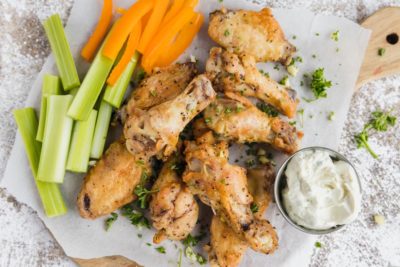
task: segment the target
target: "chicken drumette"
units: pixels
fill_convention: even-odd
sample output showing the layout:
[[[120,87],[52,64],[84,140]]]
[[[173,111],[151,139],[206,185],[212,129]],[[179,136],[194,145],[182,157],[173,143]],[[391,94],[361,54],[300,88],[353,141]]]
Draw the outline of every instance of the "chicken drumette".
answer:
[[[246,170],[238,166],[229,164],[228,159],[228,147],[226,142],[220,142],[211,144],[200,139],[198,142],[187,142],[185,152],[185,157],[188,164],[183,176],[184,180],[193,194],[198,195],[202,202],[210,206],[218,217],[229,225],[237,235],[241,237],[255,250],[264,253],[270,253],[274,251],[277,246],[277,236],[275,231],[268,221],[256,218],[252,212],[250,206],[253,201],[253,199],[248,190],[246,174]]]
[[[293,117],[296,113],[297,104],[296,93],[293,89],[286,87],[276,82],[270,78],[260,73],[257,67],[253,56],[247,55],[238,55],[218,47],[215,47],[210,50],[210,55],[206,65],[206,70],[208,75],[212,81],[215,89],[227,93],[229,92],[239,94],[243,96],[255,97],[271,105],[288,117]]]
[[[247,54],[253,56],[258,62],[265,61],[279,61],[286,65],[290,63],[293,54],[297,49],[287,41],[280,26],[273,16],[269,8],[265,8],[260,11],[240,10],[228,10],[224,9],[215,11],[210,14],[210,19],[208,31],[210,37],[216,42],[223,47],[231,50],[238,54]]]

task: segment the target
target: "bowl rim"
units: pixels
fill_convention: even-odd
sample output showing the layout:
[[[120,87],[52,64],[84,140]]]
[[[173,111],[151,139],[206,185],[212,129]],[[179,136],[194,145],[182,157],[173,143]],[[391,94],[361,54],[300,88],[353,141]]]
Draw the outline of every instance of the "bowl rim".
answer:
[[[275,177],[274,188],[274,196],[276,204],[280,213],[289,224],[298,230],[308,234],[317,235],[321,235],[330,233],[334,232],[343,228],[346,224],[339,225],[326,229],[313,229],[307,228],[298,224],[289,216],[284,207],[282,199],[282,189],[281,187],[282,179],[286,179],[284,172],[288,164],[292,159],[296,155],[305,151],[312,150],[322,150],[330,152],[331,155],[338,158],[338,160],[342,160],[349,164],[354,171],[355,172],[360,191],[360,194],[362,194],[362,190],[361,181],[357,171],[353,164],[344,156],[340,153],[330,148],[319,146],[311,146],[300,149],[293,154],[288,157],[280,167]]]

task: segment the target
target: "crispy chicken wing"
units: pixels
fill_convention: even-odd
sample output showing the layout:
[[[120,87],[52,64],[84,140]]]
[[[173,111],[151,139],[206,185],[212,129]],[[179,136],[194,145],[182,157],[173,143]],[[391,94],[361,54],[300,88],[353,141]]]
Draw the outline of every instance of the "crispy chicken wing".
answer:
[[[273,106],[285,115],[291,118],[295,115],[298,102],[296,98],[296,91],[290,88],[284,86],[276,82],[270,78],[260,73],[257,67],[253,56],[245,55],[240,56],[218,47],[215,47],[210,50],[210,55],[206,65],[206,70],[216,89],[223,92],[233,92],[244,96],[255,97]]]
[[[140,158],[132,155],[126,148],[124,140],[122,139],[112,143],[105,153],[95,166],[91,168],[85,178],[77,200],[77,204],[80,215],[84,218],[88,218],[93,219],[110,213],[124,205],[133,201],[136,197],[133,193],[136,186],[139,182],[143,171],[149,172],[149,162],[148,158]],[[146,163],[143,166],[135,163],[140,160]]]
[[[187,142],[185,153],[186,162],[188,164],[183,176],[183,180],[185,181],[192,193],[198,195],[202,202],[210,206],[216,214],[234,230],[236,234],[240,235],[254,250],[265,253],[270,253],[274,251],[277,245],[277,235],[273,228],[268,221],[257,219],[252,213],[250,207],[253,199],[248,190],[246,175],[246,170],[238,166],[229,164],[228,159],[228,148],[226,142],[219,142],[213,145],[206,143]]]
[[[203,112],[208,127],[218,134],[224,137],[241,143],[260,142],[265,142],[270,144],[275,148],[290,154],[295,152],[298,148],[299,133],[297,133],[296,128],[285,121],[278,117],[271,117],[261,111],[244,98],[236,96],[237,100],[226,98],[219,98]]]
[[[240,10],[235,11],[223,9],[215,11],[210,14],[210,19],[208,33],[213,40],[225,48],[233,50],[236,54],[248,54],[254,56],[258,62],[265,61],[279,61],[286,65],[290,63],[293,54],[297,49],[286,40],[283,32],[280,26],[273,16],[269,8],[265,8],[260,11]]]
[[[245,239],[235,233],[229,225],[221,221],[219,217],[214,215],[210,227],[210,245],[208,249],[210,265],[217,267],[234,267],[239,265],[248,247],[248,245]],[[271,188],[273,184],[274,176],[273,165],[265,165],[256,168],[250,169],[249,168],[247,178],[249,191],[253,198],[253,202],[259,209],[253,214],[257,219],[262,219],[263,215],[269,204],[272,198],[271,193]]]
[[[199,207],[194,197],[187,187],[181,180],[176,171],[176,166],[179,165],[177,156],[171,156],[164,164],[162,169],[157,179],[152,188],[152,191],[158,191],[153,194],[150,203],[150,212],[153,225],[158,231],[153,238],[153,243],[159,243],[166,238],[173,240],[183,240],[194,228],[198,218]]]
[[[215,99],[216,94],[212,87],[210,80],[204,75],[199,75],[189,84],[183,92],[174,99],[153,107],[147,111],[136,109],[129,116],[124,127],[124,135],[126,139],[126,144],[129,151],[133,154],[144,154],[148,156],[158,155],[159,158],[169,156],[175,149],[180,133],[189,122]]]

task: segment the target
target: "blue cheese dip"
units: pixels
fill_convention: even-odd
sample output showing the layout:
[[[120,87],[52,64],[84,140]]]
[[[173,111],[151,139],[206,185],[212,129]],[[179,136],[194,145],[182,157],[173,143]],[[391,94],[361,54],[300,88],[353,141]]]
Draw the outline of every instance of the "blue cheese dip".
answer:
[[[323,230],[352,222],[357,216],[360,210],[361,200],[361,195],[359,182],[356,174],[352,166],[345,161],[333,161],[328,151],[320,150],[306,150],[295,155],[288,164],[285,173],[287,181],[287,185],[283,190],[282,194],[284,207],[287,213],[293,221],[302,226],[310,229]]]

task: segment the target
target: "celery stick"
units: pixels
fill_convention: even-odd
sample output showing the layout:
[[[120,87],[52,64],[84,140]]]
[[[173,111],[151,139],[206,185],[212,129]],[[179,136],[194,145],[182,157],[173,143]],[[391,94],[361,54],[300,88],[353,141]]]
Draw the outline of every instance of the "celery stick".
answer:
[[[97,115],[97,110],[92,110],[88,120],[84,121],[76,121],[74,127],[71,144],[68,157],[66,169],[70,171],[77,172],[86,172],[88,167],[92,141],[95,127]]]
[[[47,101],[46,100],[48,95],[57,95],[61,94],[62,91],[61,84],[59,77],[47,74],[45,74],[43,78],[42,91],[42,96],[40,113],[38,131],[36,136],[36,140],[42,142],[44,133],[46,114],[46,105]]]
[[[89,116],[92,109],[93,109],[100,94],[103,86],[113,65],[114,61],[109,59],[102,55],[102,49],[101,47],[96,56],[75,97],[68,111],[68,116],[69,116],[76,120],[87,120]]]
[[[38,122],[34,108],[23,108],[25,109],[14,110],[13,113],[24,144],[25,149],[39,195],[45,212],[48,217],[60,216],[67,212],[67,208],[65,204],[58,185],[53,183],[42,182],[37,180],[37,174],[41,150],[41,143],[35,140],[36,133],[38,129]]]
[[[44,133],[43,144],[38,171],[38,180],[46,182],[62,183],[64,179],[66,162],[68,154],[73,122],[71,118],[66,115],[68,109],[73,97],[70,95],[52,95],[47,97],[47,108],[46,125]]]
[[[99,108],[94,135],[92,142],[90,157],[95,159],[99,159],[102,155],[103,153],[110,122],[113,109],[111,105],[108,103],[104,101],[102,101]]]
[[[117,108],[119,108],[123,100],[123,98],[128,87],[131,77],[139,59],[140,55],[137,51],[134,56],[133,56],[123,72],[119,78],[116,82],[114,86],[107,86],[103,99],[113,106]]]
[[[79,86],[80,82],[76,67],[74,61],[64,30],[61,20],[58,14],[55,14],[50,17],[44,21],[43,25],[47,36],[50,43],[51,48],[55,58],[58,69],[62,82],[63,87],[65,90],[69,90]]]

